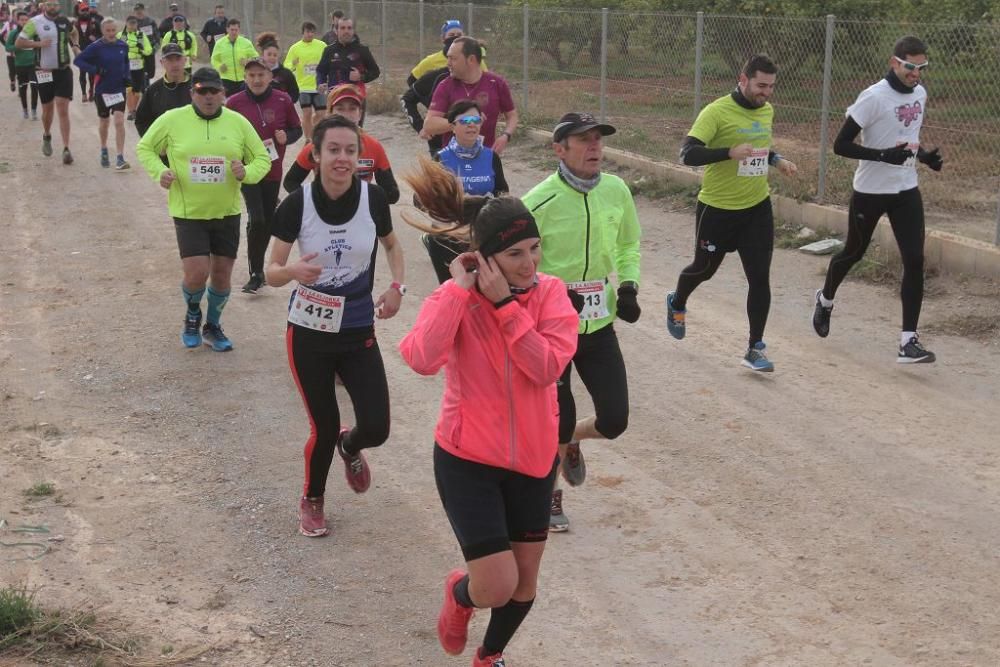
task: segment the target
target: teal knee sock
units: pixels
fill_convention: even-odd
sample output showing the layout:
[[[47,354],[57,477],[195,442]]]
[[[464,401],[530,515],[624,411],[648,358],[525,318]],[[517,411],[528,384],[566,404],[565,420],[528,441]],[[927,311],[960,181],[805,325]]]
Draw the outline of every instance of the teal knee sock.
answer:
[[[188,312],[190,315],[200,314],[201,310],[201,301],[206,290],[203,288],[192,291],[182,285],[182,293],[186,303]]]
[[[218,325],[220,321],[221,315],[230,295],[230,291],[223,292],[219,292],[208,286],[208,293],[207,304],[208,302],[206,321],[210,324]]]

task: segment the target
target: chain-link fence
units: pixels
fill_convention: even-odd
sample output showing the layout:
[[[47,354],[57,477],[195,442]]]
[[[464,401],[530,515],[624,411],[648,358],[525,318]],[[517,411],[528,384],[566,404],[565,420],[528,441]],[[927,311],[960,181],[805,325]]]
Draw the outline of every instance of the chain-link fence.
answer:
[[[326,32],[331,12],[338,8],[355,19],[356,32],[372,52],[383,71],[382,84],[402,91],[410,69],[424,56],[440,46],[440,25],[447,19],[460,18],[468,33],[485,41],[488,66],[508,79],[525,123],[547,129],[566,110],[591,110],[619,127],[609,144],[659,160],[677,162],[679,146],[700,107],[733,88],[740,65],[753,52],[767,52],[780,67],[775,95],[775,148],[799,165],[798,179],[773,178],[776,191],[804,200],[844,204],[849,196],[855,163],[834,155],[831,146],[849,103],[887,70],[893,43],[903,34],[916,33],[929,44],[932,67],[923,77],[930,97],[922,138],[925,145],[941,146],[947,163],[941,174],[923,172],[921,178],[929,226],[1000,244],[997,159],[1000,148],[1000,26],[992,24],[911,24],[761,16],[647,13],[630,11],[541,9],[513,0],[511,5],[435,4],[378,0],[178,0],[196,33],[218,3],[244,21],[244,34],[276,29],[285,49],[298,38],[302,21],[311,20]],[[159,19],[166,14],[171,0],[148,0],[146,12]],[[126,14],[133,1],[102,0],[102,10]]]

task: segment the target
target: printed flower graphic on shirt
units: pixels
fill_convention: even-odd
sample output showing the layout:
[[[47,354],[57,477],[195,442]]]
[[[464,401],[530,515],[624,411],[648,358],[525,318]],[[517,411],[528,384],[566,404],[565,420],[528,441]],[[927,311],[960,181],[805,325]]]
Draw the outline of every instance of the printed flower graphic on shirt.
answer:
[[[898,120],[903,123],[904,127],[908,127],[919,118],[922,112],[922,107],[919,101],[912,104],[906,104],[898,106],[894,109]]]

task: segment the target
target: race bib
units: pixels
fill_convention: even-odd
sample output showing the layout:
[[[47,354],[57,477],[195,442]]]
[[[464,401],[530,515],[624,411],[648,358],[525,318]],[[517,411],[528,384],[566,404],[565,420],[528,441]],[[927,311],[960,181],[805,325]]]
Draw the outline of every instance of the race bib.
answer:
[[[130,70],[140,70],[144,68],[144,63],[142,59],[130,59],[129,62],[130,66]]]
[[[125,101],[123,93],[115,93],[113,94],[102,94],[102,98],[105,106],[109,108],[117,104],[123,103]]]
[[[594,281],[573,282],[567,283],[568,288],[576,292],[583,298],[584,304],[579,316],[580,320],[596,320],[606,318],[609,313],[604,280],[592,280]]]
[[[768,162],[769,148],[754,148],[750,156],[740,161],[738,168],[738,176],[743,177],[749,177],[766,176],[768,173]]]
[[[53,75],[51,71],[45,70],[39,70],[35,72],[36,78],[36,82],[39,84],[45,84],[53,82]]]
[[[296,289],[289,309],[288,322],[321,332],[338,332],[341,326],[346,298],[339,296],[334,296],[319,292],[300,285]]]
[[[279,154],[273,139],[265,139],[263,143],[270,157],[271,161],[279,160]]]
[[[190,182],[193,184],[213,184],[224,183],[226,179],[226,158],[219,156],[208,156],[204,157],[191,157],[189,162]]]
[[[304,68],[304,75],[307,77],[311,77],[315,76],[317,68],[317,64],[305,64],[303,70]]]
[[[145,34],[147,37],[152,36],[153,30],[152,31],[152,26],[147,25],[140,28],[141,32]]]

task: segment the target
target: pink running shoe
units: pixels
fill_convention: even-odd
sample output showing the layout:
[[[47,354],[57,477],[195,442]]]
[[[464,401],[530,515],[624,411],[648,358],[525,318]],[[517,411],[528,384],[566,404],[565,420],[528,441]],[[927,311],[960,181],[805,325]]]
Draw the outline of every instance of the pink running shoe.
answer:
[[[340,433],[336,446],[337,451],[344,462],[345,466],[345,476],[348,484],[353,491],[360,494],[365,492],[369,489],[371,481],[371,472],[363,453],[359,452],[354,456],[346,454],[342,448],[342,442],[345,435],[350,431],[350,427],[342,427]]]
[[[473,658],[472,667],[506,667],[502,653],[497,653],[489,656],[479,657],[481,651],[477,649]]]
[[[440,643],[445,652],[451,655],[460,655],[464,650],[467,642],[468,624],[474,612],[474,608],[467,608],[459,605],[454,596],[453,589],[456,583],[466,575],[465,571],[455,568],[446,578],[444,599],[438,621],[438,635]]]
[[[330,532],[324,515],[324,502],[322,497],[316,498],[312,498],[302,497],[299,504],[300,533],[308,537],[319,537],[327,535]]]

